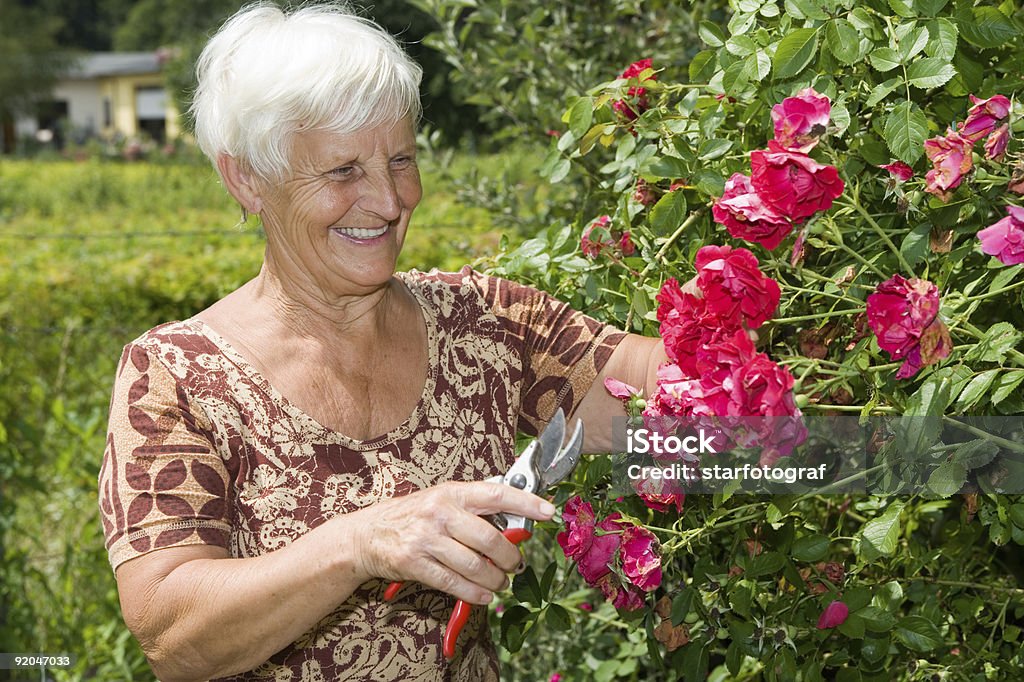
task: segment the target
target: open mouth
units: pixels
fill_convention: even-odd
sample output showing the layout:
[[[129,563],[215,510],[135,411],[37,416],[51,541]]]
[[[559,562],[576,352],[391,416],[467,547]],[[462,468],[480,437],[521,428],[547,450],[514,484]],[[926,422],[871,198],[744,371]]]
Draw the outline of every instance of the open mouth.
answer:
[[[331,232],[347,238],[361,241],[372,240],[383,236],[390,230],[390,225],[387,224],[378,228],[331,228]]]

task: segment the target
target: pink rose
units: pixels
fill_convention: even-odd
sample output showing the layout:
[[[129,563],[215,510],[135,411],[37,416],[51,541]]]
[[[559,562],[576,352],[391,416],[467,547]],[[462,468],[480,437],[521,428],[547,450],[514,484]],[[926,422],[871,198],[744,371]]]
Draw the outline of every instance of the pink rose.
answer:
[[[837,600],[830,603],[825,609],[818,620],[817,629],[821,630],[835,628],[845,622],[849,614],[849,609],[847,605],[841,601]]]
[[[595,586],[599,588],[606,599],[611,602],[615,608],[627,611],[636,611],[644,606],[644,594],[637,588],[629,584],[623,585],[614,574],[610,573],[601,578]]]
[[[614,246],[615,242],[611,239],[609,227],[611,220],[609,215],[603,215],[594,220],[585,228],[581,238],[581,249],[584,254],[591,258],[596,258],[606,249]]]
[[[817,212],[829,209],[835,199],[842,194],[845,186],[834,166],[819,164],[805,154],[786,150],[773,141],[769,141],[767,150],[756,150],[751,153],[752,185],[759,196],[778,213],[798,223]]]
[[[995,257],[1006,265],[1015,265],[1024,263],[1024,208],[1011,205],[1007,206],[1008,216],[988,227],[978,232],[982,252]]]
[[[630,97],[635,98],[632,104],[623,99],[613,100],[612,105],[613,110],[617,112],[630,121],[634,120],[647,109],[649,105],[646,95],[647,90],[640,85],[628,87],[627,93]],[[657,80],[657,74],[653,74],[644,79],[641,75],[644,71],[652,68],[652,60],[648,58],[637,61],[626,68],[619,77],[623,79],[637,79],[639,84],[649,80]]]
[[[646,181],[642,178],[638,178],[636,184],[633,196],[633,199],[644,206],[648,206],[654,203],[657,197]]]
[[[970,98],[973,105],[968,111],[967,117],[958,129],[961,135],[972,143],[976,142],[990,133],[1002,119],[1006,118],[1010,109],[1010,100],[1006,97],[999,94],[983,101],[972,94]]]
[[[819,139],[825,132],[830,119],[830,101],[827,96],[821,95],[811,88],[805,88],[792,97],[787,98],[772,108],[771,115],[774,125],[775,139],[780,146],[788,150],[807,153],[817,144]]]
[[[575,496],[566,502],[562,515],[563,521],[567,530],[558,534],[556,539],[567,558],[578,560],[584,553],[588,551],[593,541],[595,522],[595,517],[593,509],[589,502],[584,502],[580,496]]]
[[[781,293],[778,283],[760,273],[758,259],[748,249],[709,245],[701,248],[696,255],[695,263],[698,274],[698,285],[704,295],[707,309],[720,320],[733,320],[733,329],[738,321],[742,321],[751,329],[759,327],[772,316],[779,303]]]
[[[661,583],[662,576],[661,563],[661,558],[658,552],[658,540],[650,531],[643,527],[634,525],[626,529],[622,534],[621,538],[620,551],[623,574],[634,585],[644,591],[649,592],[657,588]]]
[[[604,385],[609,394],[619,399],[628,400],[634,395],[640,393],[640,390],[619,380],[615,379],[611,377],[607,377],[604,381]]]
[[[1001,161],[1005,154],[1009,138],[1009,124],[1004,124],[992,132],[985,141],[984,146],[987,158],[997,161]]]
[[[913,178],[913,169],[907,164],[901,161],[896,161],[886,165],[878,166],[881,168],[887,170],[896,181],[901,183]]]
[[[635,246],[631,240],[630,234],[628,231],[624,231],[619,240],[619,249],[622,255],[626,257],[634,255],[636,250]]]
[[[925,141],[924,146],[926,154],[933,164],[933,169],[926,173],[926,190],[947,203],[951,197],[953,191],[960,183],[964,174],[970,171],[973,165],[972,150],[973,145],[972,141],[962,136],[957,132],[949,129],[946,136],[939,136]]]
[[[657,297],[659,305],[657,316],[660,324],[659,331],[669,358],[680,365],[688,377],[696,374],[694,362],[697,349],[714,330],[722,326],[717,317],[708,310],[705,299],[683,292],[677,280],[670,278],[663,285]]]
[[[877,337],[879,347],[888,352],[894,360],[905,360],[896,376],[901,379],[913,376],[921,367],[930,365],[947,356],[952,346],[948,330],[938,316],[940,304],[938,290],[933,283],[916,278],[908,280],[898,274],[880,284],[867,299],[867,312],[868,324]]]
[[[736,172],[726,183],[723,195],[713,205],[712,212],[715,221],[726,226],[729,234],[736,238],[759,243],[769,250],[775,249],[779,244],[792,230],[792,223],[763,201],[755,191],[749,177]]]
[[[577,558],[579,572],[588,584],[596,586],[599,579],[609,573],[620,544],[620,532],[622,524],[619,520],[621,514],[613,513],[597,524],[596,529],[604,532],[602,534],[595,532],[590,546],[583,555]]]

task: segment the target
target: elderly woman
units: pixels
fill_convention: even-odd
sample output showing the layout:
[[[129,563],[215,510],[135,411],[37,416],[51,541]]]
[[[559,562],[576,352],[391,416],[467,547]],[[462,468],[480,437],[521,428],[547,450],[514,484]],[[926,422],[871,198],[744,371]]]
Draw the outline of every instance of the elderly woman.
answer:
[[[556,511],[547,501],[523,491],[482,482],[512,464],[516,431],[538,433],[558,408],[585,421],[588,451],[608,449],[612,418],[622,407],[602,389],[604,375],[649,386],[664,352],[658,341],[617,332],[536,290],[464,269],[458,273],[395,272],[396,260],[422,192],[416,163],[419,69],[378,26],[334,7],[312,6],[287,14],[269,6],[241,10],[211,39],[200,60],[194,106],[197,140],[244,211],[259,215],[267,233],[265,260],[257,277],[190,319],[157,326],[126,346],[116,376],[100,487],[103,522],[125,619],[161,680],[235,679],[254,680],[487,680],[499,676],[483,608],[475,609],[452,662],[441,657],[442,632],[455,598],[486,605],[521,561],[520,552],[481,516],[503,511],[545,521]],[[407,581],[396,601],[381,597],[387,583]]]

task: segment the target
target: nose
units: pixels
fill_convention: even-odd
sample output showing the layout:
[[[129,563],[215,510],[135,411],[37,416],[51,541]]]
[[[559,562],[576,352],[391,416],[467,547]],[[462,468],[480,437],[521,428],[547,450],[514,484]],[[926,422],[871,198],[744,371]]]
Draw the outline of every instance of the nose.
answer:
[[[395,180],[389,169],[367,173],[367,180],[360,201],[363,209],[379,217],[386,222],[391,222],[399,218],[403,207]]]

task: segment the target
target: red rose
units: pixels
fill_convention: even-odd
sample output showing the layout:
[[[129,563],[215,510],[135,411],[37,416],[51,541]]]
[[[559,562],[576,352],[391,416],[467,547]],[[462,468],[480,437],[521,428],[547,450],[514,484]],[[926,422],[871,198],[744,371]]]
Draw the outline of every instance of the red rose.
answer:
[[[835,199],[842,194],[845,186],[834,166],[819,164],[805,154],[786,150],[773,141],[769,141],[767,150],[756,150],[751,153],[752,185],[760,197],[778,213],[798,223],[817,212],[829,209]]]
[[[772,108],[771,115],[774,125],[775,140],[785,149],[807,153],[817,144],[819,139],[825,132],[830,119],[830,101],[827,96],[821,95],[811,88],[804,88],[796,96],[787,98]]]
[[[1005,153],[1008,144],[1009,136],[1009,124],[1004,124],[992,132],[985,141],[984,146],[987,158],[997,161],[1001,161]]]
[[[792,230],[792,223],[766,203],[754,190],[749,177],[736,172],[726,183],[723,195],[713,205],[712,212],[715,221],[726,226],[729,234],[736,238],[759,243],[769,250],[775,249],[779,244]]]
[[[581,238],[581,249],[585,256],[592,258],[598,257],[605,249],[613,247],[616,243],[611,239],[609,227],[611,220],[609,215],[603,215],[594,220],[585,228]]]
[[[646,97],[647,89],[638,84],[650,80],[657,80],[657,73],[652,74],[646,77],[642,76],[643,72],[652,68],[652,60],[648,58],[634,62],[621,73],[620,78],[625,79],[637,79],[638,85],[629,87],[626,94],[635,99],[630,103],[622,99],[612,100],[612,109],[630,121],[634,120],[648,108],[649,104]]]
[[[633,199],[644,206],[648,206],[654,203],[657,197],[646,181],[642,178],[638,178],[636,184],[633,196]]]
[[[584,502],[580,496],[575,496],[566,502],[562,516],[567,531],[558,534],[556,539],[568,559],[579,559],[590,547],[593,541],[595,522],[595,517],[593,509],[589,502]]]
[[[821,615],[817,624],[817,629],[829,629],[837,627],[845,622],[849,614],[849,609],[847,605],[841,601],[837,600],[830,603],[825,609]]]
[[[935,137],[925,141],[924,150],[934,167],[926,173],[926,191],[948,203],[953,191],[960,183],[964,174],[970,171],[973,165],[972,151],[973,143],[955,131],[948,130],[947,135]]]
[[[921,367],[929,365],[948,355],[952,346],[948,330],[938,316],[940,304],[938,290],[933,283],[916,278],[908,280],[898,274],[880,284],[867,299],[867,312],[868,324],[877,337],[879,347],[889,353],[893,359],[905,361],[897,373],[897,378],[906,378],[914,375]]]
[[[710,245],[701,248],[697,253],[695,263],[698,274],[698,285],[703,293],[708,311],[734,329],[740,321],[752,329],[759,327],[772,316],[779,303],[781,293],[778,282],[761,274],[757,257],[747,249]]]
[[[622,524],[618,513],[613,513],[596,525],[596,529],[604,532],[603,534],[595,533],[590,547],[577,559],[579,572],[588,584],[595,587],[599,579],[609,573],[620,544],[620,532]]]
[[[886,165],[878,166],[888,171],[896,181],[901,183],[913,178],[913,169],[908,165],[901,161],[896,161]]]

